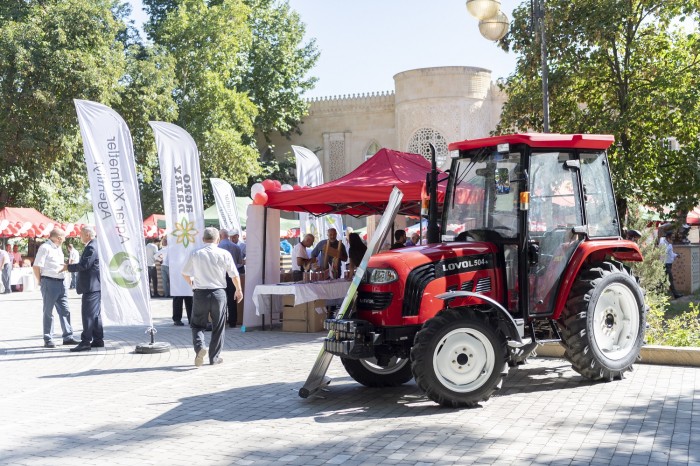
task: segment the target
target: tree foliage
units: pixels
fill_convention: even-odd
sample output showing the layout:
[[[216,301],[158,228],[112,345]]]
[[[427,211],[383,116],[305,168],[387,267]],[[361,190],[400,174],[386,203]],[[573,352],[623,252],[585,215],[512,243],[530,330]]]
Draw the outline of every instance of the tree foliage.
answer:
[[[33,206],[58,219],[70,219],[85,202],[86,177],[73,100],[79,98],[94,100],[110,104],[118,100],[117,83],[124,67],[123,46],[114,39],[125,27],[114,12],[115,3],[108,0],[86,2],[82,0],[5,1],[0,8],[0,142],[0,208],[6,205]]]
[[[692,209],[700,200],[700,38],[698,32],[698,1],[680,0],[547,0],[545,17],[548,55],[551,131],[562,133],[594,133],[615,134],[616,143],[609,153],[619,205],[623,212],[627,200],[635,199],[649,206],[659,207],[674,202],[680,210]],[[511,31],[501,42],[501,46],[518,54],[517,71],[500,84],[509,96],[497,131],[542,130],[542,116],[539,41],[534,38],[530,26],[530,2],[515,9]],[[670,148],[665,138],[675,138],[680,145],[680,151]]]
[[[255,144],[256,138],[277,131],[288,134],[298,125],[307,108],[301,96],[315,81],[305,77],[318,55],[313,42],[303,43],[304,26],[285,0],[144,0],[152,19],[146,28],[152,42],[144,43],[128,19],[131,7],[123,0],[10,0],[0,3],[0,187],[0,209],[6,205],[35,207],[56,219],[71,221],[89,209],[88,186],[73,99],[94,100],[114,108],[125,120],[132,132],[144,214],[162,211],[162,191],[154,138],[148,120],[171,121],[189,131],[199,146],[203,178],[217,176],[242,185],[270,170],[261,166]],[[211,201],[210,186],[205,182],[205,201]]]

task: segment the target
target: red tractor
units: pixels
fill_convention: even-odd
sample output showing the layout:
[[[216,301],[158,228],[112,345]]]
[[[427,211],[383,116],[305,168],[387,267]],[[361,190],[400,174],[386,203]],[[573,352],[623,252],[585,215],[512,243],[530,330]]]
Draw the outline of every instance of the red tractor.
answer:
[[[347,372],[356,382],[373,387],[397,386],[413,379],[432,401],[450,407],[471,406],[487,399],[499,388],[510,367],[523,363],[541,342],[560,341],[566,357],[578,373],[594,381],[621,378],[637,359],[643,342],[646,323],[644,293],[624,262],[643,260],[637,244],[622,238],[606,151],[615,138],[602,135],[516,134],[453,143],[449,148],[454,152],[440,223],[441,242],[383,252],[372,256],[360,285],[355,307],[348,318],[326,321],[329,336],[324,343],[325,352],[339,356]]]

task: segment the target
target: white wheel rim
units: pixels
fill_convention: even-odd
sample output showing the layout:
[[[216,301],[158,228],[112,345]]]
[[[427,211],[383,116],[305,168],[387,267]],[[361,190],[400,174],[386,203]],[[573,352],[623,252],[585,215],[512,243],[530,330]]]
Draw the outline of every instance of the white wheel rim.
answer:
[[[392,357],[386,367],[378,365],[376,358],[360,359],[360,363],[368,370],[376,374],[385,375],[392,374],[399,371],[407,364],[409,360],[395,357]]]
[[[452,391],[462,393],[471,392],[484,385],[493,372],[495,365],[495,352],[490,340],[480,331],[470,328],[460,328],[450,332],[443,337],[436,347],[433,357],[433,365],[437,377],[440,383]]]
[[[617,282],[606,287],[602,292],[595,306],[593,322],[593,335],[596,346],[609,360],[620,360],[627,356],[635,347],[639,325],[639,311],[637,301],[630,288]]]

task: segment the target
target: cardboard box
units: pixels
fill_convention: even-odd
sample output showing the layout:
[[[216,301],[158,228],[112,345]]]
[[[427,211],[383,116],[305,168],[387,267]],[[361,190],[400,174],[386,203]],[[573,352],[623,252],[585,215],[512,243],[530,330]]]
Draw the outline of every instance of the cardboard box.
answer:
[[[307,333],[309,332],[307,322],[306,320],[292,320],[284,319],[282,323],[282,331],[289,332],[294,332]]]
[[[317,313],[315,309],[316,307],[314,301],[297,306],[291,307],[284,307],[283,311],[282,330],[290,332],[304,332],[309,333],[318,332],[323,330],[323,323],[326,317],[326,313]]]
[[[284,306],[288,306],[292,307],[295,306],[295,299],[294,295],[282,295],[282,305]]]
[[[307,315],[308,307],[306,303],[296,306],[286,306],[286,305],[282,307],[282,317],[283,321],[290,320],[307,320]]]

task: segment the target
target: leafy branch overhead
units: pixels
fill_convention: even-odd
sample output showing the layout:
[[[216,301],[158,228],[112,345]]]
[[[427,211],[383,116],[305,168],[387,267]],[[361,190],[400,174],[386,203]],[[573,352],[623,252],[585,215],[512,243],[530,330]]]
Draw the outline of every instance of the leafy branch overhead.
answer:
[[[89,209],[87,182],[73,98],[99,101],[116,109],[124,118],[132,132],[145,214],[162,211],[159,168],[154,140],[148,120],[170,121],[183,127],[195,138],[201,153],[202,177],[221,177],[235,184],[246,184],[249,176],[258,176],[263,172],[256,144],[275,132],[289,134],[295,131],[307,109],[302,96],[316,81],[306,75],[319,57],[313,40],[304,43],[304,26],[285,0],[144,0],[150,20],[144,27],[150,41],[144,42],[128,19],[130,4],[119,0],[49,0],[0,3],[0,116],[0,180],[0,205],[33,206],[56,218],[70,221]]]
[[[548,51],[551,131],[563,133],[602,133],[615,135],[616,144],[610,153],[616,191],[624,212],[625,200],[637,200],[646,205],[660,207],[674,202],[681,211],[691,209],[700,202],[700,78],[700,39],[698,24],[699,2],[674,0],[601,0],[593,2],[586,0],[547,0],[545,15]],[[531,35],[529,2],[515,9],[512,29],[500,43],[503,48],[518,53],[517,71],[499,84],[508,96],[497,132],[542,129],[542,109],[539,70],[540,65],[539,42]]]

